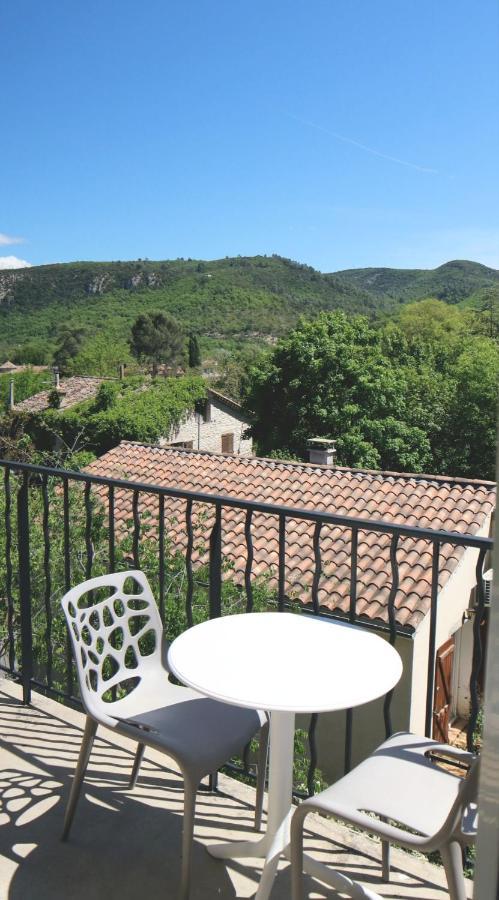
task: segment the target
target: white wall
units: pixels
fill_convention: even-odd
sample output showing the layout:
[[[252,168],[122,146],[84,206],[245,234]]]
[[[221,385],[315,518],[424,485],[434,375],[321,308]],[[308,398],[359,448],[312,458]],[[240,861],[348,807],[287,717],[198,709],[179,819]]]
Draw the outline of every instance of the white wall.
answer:
[[[471,669],[474,637],[473,632],[473,617],[464,623],[462,627],[456,634],[456,643],[454,667],[453,699],[455,702],[453,712],[458,716],[465,718],[469,715],[471,697],[470,690],[470,685]]]
[[[466,715],[468,710],[469,692],[466,698],[466,679],[469,685],[471,670],[471,655],[465,633],[462,643],[460,632],[463,622],[463,615],[470,605],[472,592],[476,584],[476,575],[475,571],[479,550],[467,549],[458,566],[438,596],[436,639],[436,650],[454,634],[459,645],[454,662],[453,685],[453,707],[451,715],[459,714]],[[424,734],[425,719],[430,621],[429,612],[418,627],[414,636],[414,651],[410,729],[414,732]],[[488,536],[490,529],[490,516],[482,528],[477,532],[477,536]]]
[[[166,446],[172,443],[192,441],[193,449],[210,451],[218,453],[222,453],[222,434],[234,433],[234,452],[240,455],[247,456],[252,454],[252,438],[243,438],[243,434],[248,427],[248,423],[234,410],[218,401],[210,399],[211,413],[210,422],[204,422],[202,417],[195,413],[191,413],[184,423],[168,437],[160,440],[160,446]]]

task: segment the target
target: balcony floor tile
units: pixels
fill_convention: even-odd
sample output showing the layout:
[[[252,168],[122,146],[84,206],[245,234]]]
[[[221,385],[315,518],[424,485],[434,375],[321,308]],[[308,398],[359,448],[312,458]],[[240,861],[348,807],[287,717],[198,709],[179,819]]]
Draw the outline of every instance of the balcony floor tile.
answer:
[[[178,885],[183,783],[165,756],[148,750],[137,787],[132,792],[127,789],[134,744],[103,729],[99,731],[69,842],[63,844],[60,840],[65,803],[80,743],[84,719],[82,714],[35,693],[31,708],[20,705],[20,687],[7,679],[0,679],[0,899],[7,900],[135,900],[142,897],[155,900],[175,899]],[[261,867],[260,861],[244,859],[225,862],[214,860],[205,852],[205,843],[236,839],[251,834],[254,789],[221,775],[218,794],[200,793],[193,863],[192,900],[247,898],[254,896]],[[390,900],[444,900],[447,896],[442,869],[422,859],[393,849],[392,883],[384,886],[381,881],[380,846],[376,841],[318,817],[309,817],[308,847],[320,860],[333,861],[342,869]],[[271,900],[290,900],[289,865],[280,865]],[[331,898],[338,895],[311,879],[306,879],[310,898]]]

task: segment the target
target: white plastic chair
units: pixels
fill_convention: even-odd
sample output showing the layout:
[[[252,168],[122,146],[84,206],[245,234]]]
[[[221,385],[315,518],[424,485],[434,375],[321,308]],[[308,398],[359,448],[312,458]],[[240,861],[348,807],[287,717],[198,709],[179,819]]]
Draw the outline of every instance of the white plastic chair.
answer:
[[[471,753],[409,733],[400,733],[392,736],[364,761],[329,788],[303,802],[293,814],[291,830],[292,900],[303,900],[303,833],[305,817],[312,811],[331,816],[380,837],[383,843],[383,880],[388,882],[390,873],[389,842],[395,842],[403,847],[424,852],[439,851],[444,865],[451,900],[466,900],[462,861],[462,847],[474,842],[477,824],[476,801],[479,759]],[[379,895],[316,861],[306,857],[306,868],[312,875],[333,885],[339,890],[357,898],[373,898]],[[461,778],[435,761],[435,757],[467,764],[469,768],[466,778]],[[374,813],[378,818],[374,818],[367,813]]]
[[[268,718],[266,714],[221,703],[202,696],[191,689],[172,684],[165,663],[163,629],[159,613],[146,577],[141,571],[134,570],[90,579],[69,591],[62,600],[74,652],[82,701],[87,715],[83,739],[64,820],[63,841],[68,837],[97,728],[100,724],[136,740],[138,745],[130,781],[130,787],[135,786],[145,746],[151,746],[173,758],[182,772],[184,780],[184,808],[182,838],[181,900],[188,899],[190,864],[197,790],[202,779],[214,773],[260,730],[260,744],[255,815],[255,828],[260,829],[265,778],[268,736]]]

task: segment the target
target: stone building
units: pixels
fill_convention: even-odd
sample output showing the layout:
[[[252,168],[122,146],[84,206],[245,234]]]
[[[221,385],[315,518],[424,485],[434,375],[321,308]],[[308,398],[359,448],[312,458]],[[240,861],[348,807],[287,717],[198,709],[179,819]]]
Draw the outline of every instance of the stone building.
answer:
[[[186,449],[205,450],[217,453],[232,453],[244,456],[252,455],[252,439],[244,436],[249,424],[242,414],[240,405],[235,401],[211,389],[207,393],[207,398],[201,409],[191,412],[188,417],[173,434],[160,440],[160,446],[166,446]]]

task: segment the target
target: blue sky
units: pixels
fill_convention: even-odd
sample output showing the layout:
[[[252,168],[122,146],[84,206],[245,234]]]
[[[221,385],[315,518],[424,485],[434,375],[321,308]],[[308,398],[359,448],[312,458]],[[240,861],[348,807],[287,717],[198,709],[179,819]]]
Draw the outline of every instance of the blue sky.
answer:
[[[35,264],[83,259],[199,258],[278,253],[327,271],[360,266],[434,267],[452,258],[469,258],[499,268],[499,29],[497,0],[291,0],[87,0],[4,0],[0,12],[0,73],[3,101],[0,149],[0,267],[19,259]]]

